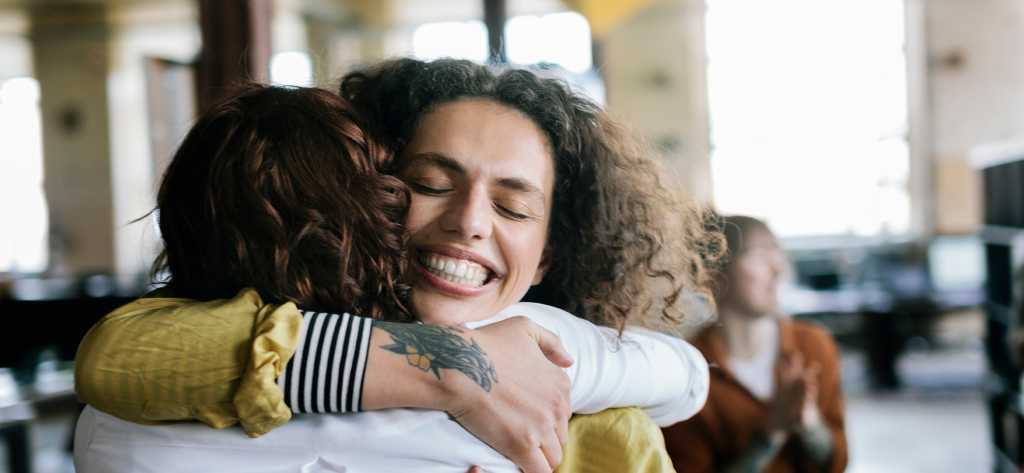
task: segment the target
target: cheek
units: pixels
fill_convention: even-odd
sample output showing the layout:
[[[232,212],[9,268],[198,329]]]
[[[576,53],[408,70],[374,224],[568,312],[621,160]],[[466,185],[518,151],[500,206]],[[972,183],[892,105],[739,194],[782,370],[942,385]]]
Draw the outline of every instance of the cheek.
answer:
[[[767,286],[765,276],[754,267],[746,267],[739,271],[734,272],[734,278],[730,281],[737,294],[746,299],[757,297],[764,292]]]
[[[546,246],[546,233],[545,229],[530,228],[508,233],[503,248],[504,257],[510,266],[514,266],[524,279],[529,279],[532,283],[532,278],[542,260],[544,247]]]
[[[758,270],[752,274],[749,279],[751,285],[759,291],[766,291],[771,290],[774,285],[774,281],[770,271],[758,268]]]
[[[405,223],[406,230],[411,235],[415,234],[420,230],[427,226],[435,218],[434,214],[438,211],[430,204],[430,200],[414,194],[410,200],[410,204]]]

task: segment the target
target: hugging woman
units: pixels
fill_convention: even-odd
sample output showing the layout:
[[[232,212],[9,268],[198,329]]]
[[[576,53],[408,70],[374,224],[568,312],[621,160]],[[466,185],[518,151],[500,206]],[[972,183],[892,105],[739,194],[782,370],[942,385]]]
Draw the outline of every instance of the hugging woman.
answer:
[[[191,132],[164,179],[158,204],[171,278],[167,293],[131,304],[104,319],[82,344],[77,367],[78,394],[97,409],[129,420],[155,422],[195,418],[218,427],[240,420],[249,434],[262,435],[287,420],[288,409],[298,412],[423,405],[371,401],[370,392],[403,391],[403,385],[372,380],[375,365],[386,373],[419,372],[426,379],[449,379],[483,392],[513,384],[531,388],[537,381],[504,377],[517,360],[496,358],[469,328],[523,314],[558,335],[577,361],[568,371],[573,412],[594,412],[608,407],[639,405],[664,426],[698,411],[707,392],[707,368],[699,354],[683,341],[648,332],[625,330],[626,321],[678,323],[682,291],[700,291],[701,258],[693,248],[701,234],[699,224],[659,181],[660,167],[594,105],[571,94],[563,85],[517,69],[498,74],[467,62],[398,60],[346,77],[341,90],[356,110],[341,103],[297,112],[287,107],[308,92],[280,90],[248,94],[208,112]],[[87,466],[96,458],[162,461],[163,471],[172,471],[173,453],[186,446],[220,462],[217,468],[192,465],[194,469],[252,471],[253,461],[273,471],[336,471],[357,466],[339,463],[374,453],[428,463],[440,472],[475,464],[494,472],[509,468],[482,443],[459,462],[445,463],[452,450],[415,451],[411,443],[472,446],[476,440],[440,413],[400,410],[344,416],[301,416],[256,440],[239,438],[240,430],[215,431],[193,424],[158,427],[135,426],[90,409],[79,426],[76,461]],[[380,127],[385,152],[375,155],[373,140],[363,136],[303,141],[284,140],[279,134],[315,134],[317,120],[349,120],[355,128]],[[328,192],[350,192],[355,202],[404,195],[407,184],[410,207],[400,228],[404,208],[388,207],[376,214],[337,206],[337,200],[320,198]],[[358,249],[395,259],[363,258],[337,250],[355,245],[356,228],[376,228],[379,236]],[[376,167],[403,179],[360,187],[351,183]],[[527,439],[556,465],[561,438]],[[334,159],[370,162],[354,169],[307,164],[337,150]],[[459,404],[444,406],[463,426],[472,427],[475,415]],[[410,256],[368,248],[379,244],[390,250],[405,234]],[[175,178],[178,163],[192,160],[201,171]],[[501,451],[502,435],[488,436],[486,417],[479,437]],[[231,267],[207,264],[203,256],[238,259]],[[402,470],[378,458],[366,471]],[[372,316],[385,322],[354,322],[345,312]],[[405,308],[430,327],[389,323],[411,320]],[[533,402],[526,396],[519,401],[526,413]],[[403,281],[413,286],[406,299]],[[547,304],[516,304],[521,299]],[[330,332],[344,326],[344,337]],[[171,244],[180,235],[188,244]],[[616,334],[630,343],[615,344]]]

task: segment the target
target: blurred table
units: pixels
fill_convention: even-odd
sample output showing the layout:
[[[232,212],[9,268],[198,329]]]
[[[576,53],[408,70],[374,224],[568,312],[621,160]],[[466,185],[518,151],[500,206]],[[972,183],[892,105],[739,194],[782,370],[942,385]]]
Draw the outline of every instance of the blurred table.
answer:
[[[856,339],[867,353],[872,382],[876,387],[891,389],[899,387],[900,383],[895,367],[897,358],[903,349],[913,326],[919,323],[925,323],[942,312],[955,309],[978,306],[984,301],[984,292],[980,290],[958,291],[891,291],[879,286],[856,288],[842,288],[830,290],[813,290],[806,288],[794,287],[783,291],[780,302],[784,313],[817,320],[828,326],[838,338]]]

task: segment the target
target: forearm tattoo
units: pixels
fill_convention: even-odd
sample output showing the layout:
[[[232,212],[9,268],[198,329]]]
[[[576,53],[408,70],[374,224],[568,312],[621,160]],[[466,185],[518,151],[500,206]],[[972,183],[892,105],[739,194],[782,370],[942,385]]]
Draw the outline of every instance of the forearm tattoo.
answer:
[[[814,465],[820,468],[826,467],[831,460],[834,446],[830,430],[824,422],[814,425],[805,427],[801,429],[800,436],[804,449]]]
[[[440,369],[456,369],[469,377],[488,393],[491,389],[492,383],[497,383],[496,373],[493,363],[474,340],[466,340],[457,334],[465,333],[457,327],[419,324],[405,324],[378,322],[375,326],[388,333],[395,343],[380,348],[406,356],[409,364],[415,366],[424,371],[431,371],[441,380]]]
[[[724,467],[721,471],[723,473],[761,473],[765,471],[772,462],[785,443],[785,439],[779,440],[774,440],[763,433],[759,432],[754,437],[744,453]]]

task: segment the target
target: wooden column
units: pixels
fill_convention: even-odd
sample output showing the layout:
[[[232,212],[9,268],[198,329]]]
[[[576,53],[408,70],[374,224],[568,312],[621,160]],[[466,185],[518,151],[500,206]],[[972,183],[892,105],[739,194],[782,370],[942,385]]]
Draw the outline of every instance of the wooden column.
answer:
[[[223,91],[245,80],[267,83],[269,79],[269,66],[271,50],[270,26],[271,20],[271,0],[199,0],[203,47],[201,58],[197,66],[197,92],[201,108],[207,106]]]

